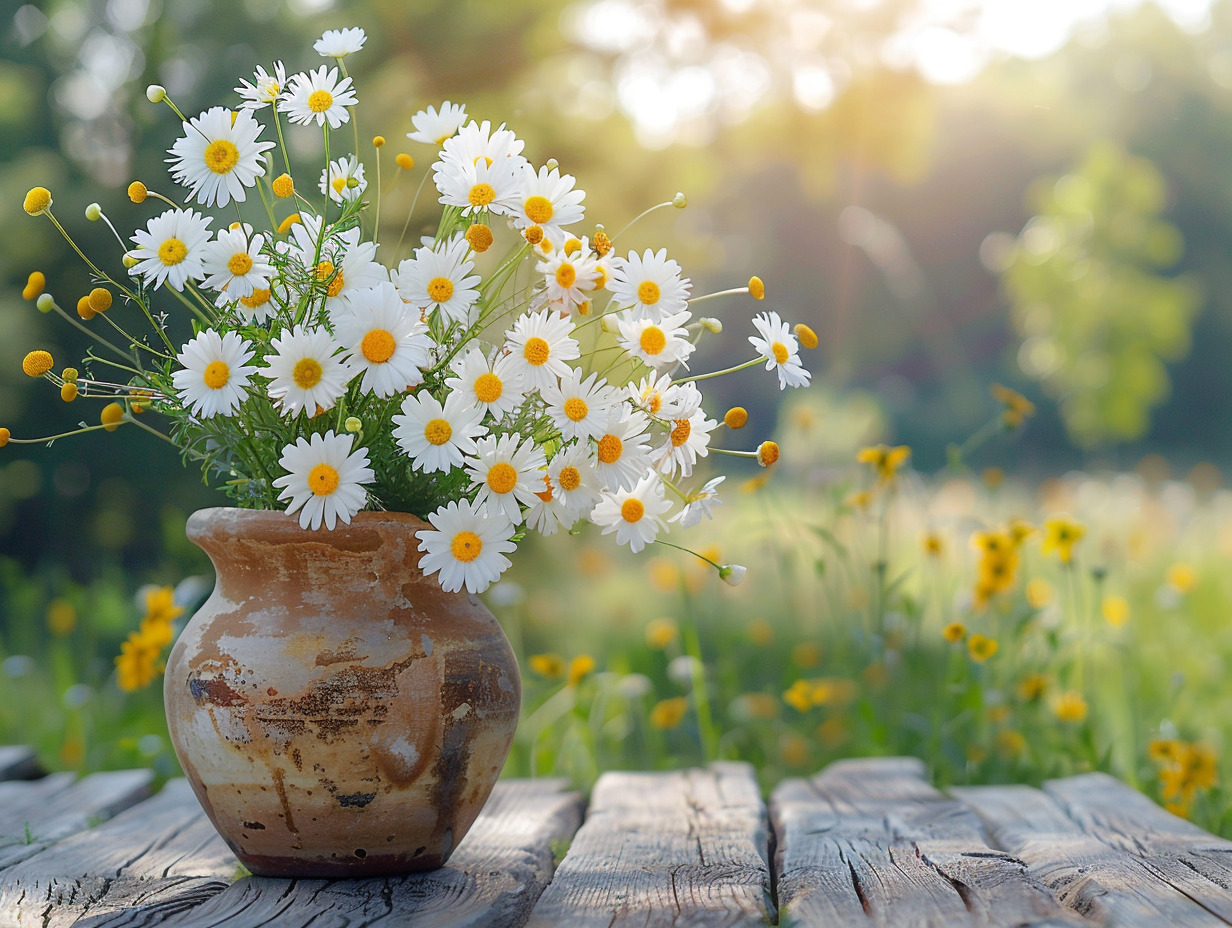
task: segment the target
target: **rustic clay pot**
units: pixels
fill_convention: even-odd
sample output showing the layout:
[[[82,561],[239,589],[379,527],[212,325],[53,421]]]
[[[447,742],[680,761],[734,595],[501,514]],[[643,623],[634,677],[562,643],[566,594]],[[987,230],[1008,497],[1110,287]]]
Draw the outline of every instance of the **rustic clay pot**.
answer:
[[[472,595],[442,592],[437,579],[420,573],[417,531],[431,526],[410,515],[360,512],[349,526],[309,532],[284,512],[219,509],[199,511],[188,520],[187,536],[211,557],[218,577],[214,593],[183,630],[170,655],[163,686],[170,734],[182,767],[209,818],[245,866],[253,873],[274,876],[363,876],[434,868],[443,865],[481,810],[507,757],[520,707],[520,674],[509,643],[491,613]]]

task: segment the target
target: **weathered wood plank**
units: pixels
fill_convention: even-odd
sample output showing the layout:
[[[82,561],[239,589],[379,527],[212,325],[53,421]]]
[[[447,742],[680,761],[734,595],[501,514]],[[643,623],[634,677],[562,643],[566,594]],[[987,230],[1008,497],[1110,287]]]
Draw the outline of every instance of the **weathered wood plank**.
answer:
[[[25,746],[0,746],[0,780],[24,780],[36,778],[42,776],[45,772],[42,768],[33,749]]]
[[[184,928],[245,928],[266,925],[290,928],[344,925],[354,928],[515,928],[522,925],[553,872],[553,842],[570,839],[580,823],[582,800],[563,780],[499,781],[483,811],[446,866],[438,870],[418,874],[358,880],[290,880],[249,877],[239,881],[191,911],[175,913],[118,913],[78,923],[84,928],[113,928],[163,924]]]
[[[237,862],[204,815],[185,780],[170,781],[159,794],[122,813],[101,826],[80,832],[0,872],[0,926],[59,928],[102,913],[125,912],[133,917],[123,924],[137,925],[152,912],[168,914],[189,909],[226,888],[236,875]]]
[[[1059,904],[1042,885],[1028,876],[1023,862],[987,846],[978,818],[956,800],[948,798],[925,782],[923,764],[909,757],[839,761],[811,780],[785,780],[772,795],[771,814],[777,842],[775,863],[780,911],[785,922],[798,926],[845,924],[911,925],[1082,925],[1082,920]]]
[[[706,769],[667,773],[608,773],[596,783],[587,816],[549,887],[545,890],[528,921],[529,928],[609,926],[762,926],[775,919],[767,854],[768,834],[766,811],[751,769],[747,764],[717,763]]]
[[[1106,925],[1224,926],[1228,923],[1164,880],[1141,859],[1090,835],[1044,792],[1024,786],[954,788],[951,792],[979,814],[994,845],[1024,860],[1033,876],[1050,889],[1062,902],[1087,917]]]

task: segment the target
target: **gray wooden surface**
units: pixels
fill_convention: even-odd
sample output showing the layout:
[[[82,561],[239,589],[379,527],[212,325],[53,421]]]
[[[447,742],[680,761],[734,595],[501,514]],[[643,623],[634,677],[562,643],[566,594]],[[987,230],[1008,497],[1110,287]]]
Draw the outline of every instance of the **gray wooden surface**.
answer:
[[[160,925],[181,928],[359,928],[405,926],[536,928],[604,926],[1069,926],[1232,926],[1232,844],[1167,813],[1138,792],[1100,773],[1049,782],[1042,788],[995,786],[935,790],[918,760],[896,758],[842,761],[808,779],[785,780],[764,803],[752,767],[728,763],[681,772],[607,774],[596,784],[589,807],[560,780],[506,780],[498,784],[492,799],[447,866],[435,872],[362,880],[275,880],[247,876],[205,818],[184,781],[173,781],[152,796],[149,771],[41,776],[30,751],[0,747],[0,926],[123,928]]]

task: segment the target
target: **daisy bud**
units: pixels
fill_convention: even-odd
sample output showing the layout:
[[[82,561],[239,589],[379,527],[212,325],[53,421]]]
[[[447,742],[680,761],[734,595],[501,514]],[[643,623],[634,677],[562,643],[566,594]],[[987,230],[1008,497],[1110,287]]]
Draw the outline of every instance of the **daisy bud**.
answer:
[[[773,441],[765,441],[757,448],[757,459],[759,464],[764,467],[770,467],[778,461],[780,453],[779,446]]]
[[[701,326],[707,331],[713,334],[721,334],[723,327],[721,320],[713,317],[703,317],[700,321]]]
[[[559,162],[554,158],[549,158],[545,165],[549,171],[556,170],[559,166]]]
[[[79,371],[76,368],[70,367],[65,367],[61,374],[61,378],[66,381],[76,381],[79,375]]]
[[[619,334],[620,331],[618,322],[613,314],[608,314],[601,317],[600,324],[603,331],[612,334]]]
[[[104,312],[110,308],[113,302],[112,294],[106,288],[96,287],[86,296],[90,306],[96,313],[100,313]]]
[[[396,164],[403,170],[409,170],[413,169],[415,163],[413,157],[407,153],[403,152],[396,155],[395,160]]]
[[[465,237],[472,250],[478,253],[483,253],[493,244],[494,236],[489,226],[481,223],[472,223],[465,232]]]
[[[126,268],[130,269],[139,263],[139,259],[130,253],[126,253],[121,261]]]
[[[122,421],[124,416],[124,409],[121,404],[113,402],[104,407],[100,414],[100,422],[108,432],[114,431],[118,428]]]
[[[23,360],[22,365],[23,373],[32,378],[38,378],[47,373],[54,365],[53,359],[50,353],[44,350],[36,350],[28,353]]]
[[[71,382],[62,385],[60,393],[62,400],[67,403],[76,399],[78,394],[78,388],[75,383]]]
[[[757,276],[752,276],[748,282],[748,290],[755,300],[763,300],[765,296],[765,285],[761,278]]]
[[[11,436],[11,432],[8,428],[0,427],[0,447],[3,447],[8,444]]]
[[[375,148],[379,148],[384,146],[386,141],[384,137],[380,135],[376,135],[372,140],[372,144]]]
[[[91,222],[98,221],[102,216],[102,210],[100,204],[95,202],[88,205],[85,210],[84,213],[86,219]]]
[[[152,103],[158,103],[167,100],[167,93],[164,86],[156,84],[150,84],[146,90],[146,96],[148,101]]]
[[[79,299],[76,307],[78,315],[84,320],[91,320],[97,313],[91,304],[89,296],[85,295]]]
[[[344,423],[345,430],[350,433],[359,433],[362,429],[362,421],[357,417],[351,416],[346,419]]]
[[[747,410],[744,407],[736,406],[729,409],[724,417],[724,424],[729,428],[735,430],[742,428],[747,424],[748,418]]]
[[[54,299],[50,293],[42,293],[37,299],[36,306],[41,313],[48,313],[56,309],[56,305]]]
[[[289,174],[283,173],[273,180],[271,186],[274,194],[280,198],[290,198],[294,193],[294,185],[293,180]]]
[[[23,205],[24,210],[28,215],[35,216],[43,215],[53,202],[50,191],[46,187],[37,186],[30,189],[26,194]]]
[[[135,180],[127,187],[127,194],[131,202],[138,204],[144,202],[148,195],[148,188],[140,181]]]
[[[35,300],[40,297],[44,290],[46,281],[43,273],[39,271],[35,271],[30,273],[25,287],[22,292],[22,297],[26,300]]]
[[[292,213],[282,221],[277,230],[277,234],[285,234],[296,224],[301,223],[301,219],[299,213]]]
[[[738,586],[742,581],[747,571],[746,566],[735,564],[730,564],[720,567],[719,572],[720,578],[729,585],[734,586]]]
[[[671,202],[674,207],[681,210],[687,206],[687,200],[686,195],[682,192],[677,192]]]
[[[794,332],[801,345],[807,349],[814,349],[818,346],[819,340],[817,335],[811,327],[801,323],[794,326]]]

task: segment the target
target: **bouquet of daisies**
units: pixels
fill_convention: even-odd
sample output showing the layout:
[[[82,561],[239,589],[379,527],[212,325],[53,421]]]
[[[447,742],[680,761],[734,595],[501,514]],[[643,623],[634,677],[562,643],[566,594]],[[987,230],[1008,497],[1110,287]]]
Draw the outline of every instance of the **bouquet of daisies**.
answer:
[[[35,273],[25,294],[97,338],[83,375],[70,367],[57,376],[45,350],[26,355],[25,373],[55,382],[65,400],[98,396],[108,401],[98,422],[74,432],[132,424],[166,438],[245,508],[285,508],[306,529],[332,528],[366,508],[412,512],[432,523],[419,534],[423,569],[450,591],[481,592],[509,566],[508,554],[526,530],[550,534],[588,520],[636,552],[658,539],[670,521],[688,527],[713,514],[723,477],[694,477],[720,421],[707,416],[698,383],[711,376],[764,364],[782,388],[809,383],[798,352],[817,341],[806,325],[792,329],[773,311],[752,318],[754,358],[727,370],[695,374],[688,365],[701,336],[723,331],[718,319],[693,317],[690,281],[664,248],[620,256],[602,226],[583,232],[584,192],[552,162],[536,168],[513,130],[468,119],[465,107],[448,103],[414,114],[409,139],[438,149],[429,180],[440,208],[435,235],[383,263],[377,238],[382,137],[373,139],[374,194],[356,150],[334,157],[358,99],[343,60],[365,44],[362,29],[328,31],[314,47],[334,63],[288,77],[281,61],[241,82],[235,108],[218,106],[186,119],[161,87],[148,88],[149,100],[169,104],[183,124],[167,160],[182,201],[133,182],[129,199],[166,206],[125,240],[95,204],[86,216],[104,220],[120,242],[126,274],[110,275],[86,257],[97,286],[78,302],[76,317],[60,308]],[[326,163],[312,172],[292,168],[285,131],[322,132]],[[54,219],[50,192],[38,186],[26,196],[25,212]],[[765,441],[754,451],[732,452],[773,464],[778,448]],[[739,582],[742,567],[716,564],[725,580]],[[739,429],[747,416],[736,407],[721,421]],[[765,294],[755,277],[733,293]],[[395,158],[399,173],[414,170],[406,153]],[[147,410],[165,418],[165,430],[149,423]],[[0,428],[0,445],[21,440]]]

